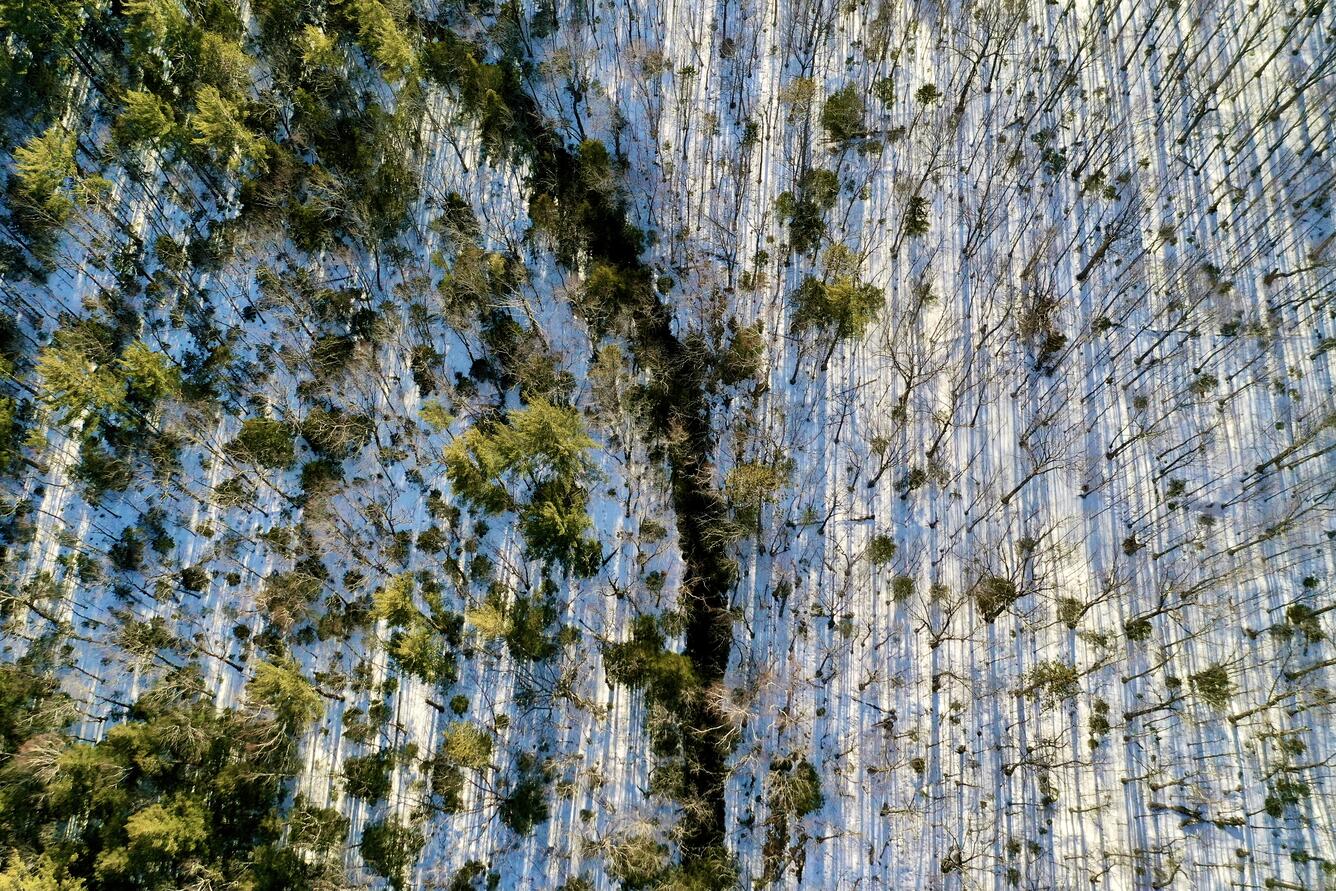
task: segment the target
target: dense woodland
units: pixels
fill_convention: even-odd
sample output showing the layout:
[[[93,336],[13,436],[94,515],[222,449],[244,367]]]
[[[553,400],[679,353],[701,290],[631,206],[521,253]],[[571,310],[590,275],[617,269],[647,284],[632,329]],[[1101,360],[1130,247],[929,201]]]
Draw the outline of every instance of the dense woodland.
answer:
[[[1336,889],[1336,595],[1336,7],[1325,0],[632,0],[446,0],[0,0],[0,891],[399,889],[1293,889]]]

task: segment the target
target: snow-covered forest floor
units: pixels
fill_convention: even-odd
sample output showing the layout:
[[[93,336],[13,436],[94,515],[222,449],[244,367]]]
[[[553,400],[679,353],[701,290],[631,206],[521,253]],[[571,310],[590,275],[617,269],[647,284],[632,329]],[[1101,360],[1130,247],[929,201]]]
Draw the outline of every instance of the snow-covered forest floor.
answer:
[[[1336,165],[1336,7],[1213,0],[897,2],[632,2],[436,9],[363,0],[333,70],[357,84],[378,177],[360,186],[301,132],[301,98],[274,99],[283,66],[262,50],[272,4],[237,9],[249,127],[275,148],[208,142],[205,97],[177,90],[176,124],[201,138],[126,139],[125,93],[169,74],[109,90],[90,28],[59,115],[8,125],[9,207],[36,201],[26,156],[45,132],[73,134],[73,163],[50,189],[71,199],[44,259],[10,213],[4,282],[6,411],[2,632],[8,664],[52,641],[67,649],[43,668],[71,698],[61,745],[94,744],[192,664],[214,708],[284,715],[251,686],[259,665],[278,665],[320,701],[310,723],[289,726],[293,759],[274,812],[303,800],[349,820],[331,854],[340,883],[417,888],[1319,889],[1336,887],[1333,575],[1336,571]],[[478,69],[433,57],[446,25],[516,82],[471,94]],[[299,195],[313,216],[272,225],[285,141],[311,170]],[[39,737],[4,730],[0,786],[29,768]],[[401,827],[402,872],[363,856],[364,831]],[[91,887],[193,887],[155,860],[154,870]],[[155,0],[118,16],[134,36],[176,0]],[[385,229],[382,184],[404,181],[403,223]],[[644,234],[638,255],[598,246],[625,222]],[[412,64],[390,76],[388,27],[408,42]],[[566,551],[571,527],[598,551],[588,566]],[[505,464],[506,430],[538,457]],[[58,759],[30,774],[49,784],[68,768]],[[310,241],[311,217],[339,234]]]

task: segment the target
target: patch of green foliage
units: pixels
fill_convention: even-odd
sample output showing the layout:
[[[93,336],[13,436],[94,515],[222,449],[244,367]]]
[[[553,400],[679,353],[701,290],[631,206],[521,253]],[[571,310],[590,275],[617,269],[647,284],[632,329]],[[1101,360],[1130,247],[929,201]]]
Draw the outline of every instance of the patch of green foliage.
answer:
[[[780,219],[789,223],[789,246],[799,254],[810,254],[819,248],[826,232],[825,213],[833,208],[839,192],[839,180],[834,172],[821,168],[809,168],[799,176],[795,190],[782,193],[776,201],[776,209]]]
[[[368,754],[344,759],[343,770],[345,789],[349,795],[374,803],[385,799],[390,792],[395,756],[392,750],[383,750]]]
[[[597,541],[585,536],[591,525],[587,512],[588,487],[596,477],[588,453],[594,444],[576,410],[539,402],[510,412],[504,422],[472,427],[454,440],[444,453],[447,474],[458,495],[472,506],[487,513],[515,512],[531,558],[554,562],[578,577],[592,574],[603,556]]]
[[[864,116],[865,110],[863,98],[856,84],[849,83],[831,95],[826,101],[821,112],[821,123],[831,140],[838,143],[846,142],[864,134],[865,128]]]
[[[831,330],[837,339],[859,338],[883,307],[885,300],[882,289],[862,281],[859,276],[859,260],[846,246],[837,244],[828,249],[825,256],[826,277],[806,276],[792,296],[794,330],[802,331],[814,328]]]
[[[388,880],[390,887],[398,891],[409,887],[409,873],[425,842],[422,832],[416,827],[405,825],[391,818],[369,822],[364,828],[360,844],[360,852],[363,860],[372,871]]]
[[[659,704],[673,711],[680,711],[691,700],[699,696],[699,686],[690,659],[684,655],[666,649],[664,636],[653,616],[641,615],[634,619],[631,640],[606,645],[604,649],[605,668],[608,676],[613,682],[644,689],[649,702]]]
[[[868,560],[875,566],[885,565],[893,560],[898,550],[895,540],[891,536],[884,534],[878,534],[871,540],[867,554]]]
[[[248,461],[269,469],[286,469],[295,462],[295,443],[293,434],[286,424],[278,420],[267,418],[254,418],[243,421],[241,429],[235,438],[226,445],[225,452],[238,460]]]
[[[531,755],[525,754],[520,757],[517,764],[518,779],[511,787],[501,802],[499,812],[502,822],[520,836],[528,835],[536,825],[548,819],[549,811],[546,794],[546,778],[536,761]]]
[[[493,747],[492,735],[477,725],[466,721],[455,721],[450,724],[443,733],[440,754],[448,763],[472,770],[483,770],[489,766]]]
[[[0,782],[0,831],[11,851],[11,869],[61,876],[59,888],[184,888],[203,875],[220,884],[259,888],[307,887],[340,868],[331,853],[344,841],[339,819],[288,800],[297,761],[295,742],[321,709],[317,696],[292,662],[261,663],[246,690],[245,708],[219,710],[199,675],[187,669],[172,674],[141,696],[98,742],[82,742],[59,733],[72,716],[44,665],[34,655],[0,668],[0,742],[7,766]],[[14,757],[27,743],[40,738],[41,759]],[[292,820],[293,831],[285,842],[283,820]]]
[[[391,578],[374,596],[373,618],[384,621],[390,628],[388,651],[400,669],[430,684],[447,686],[455,681],[459,671],[454,650],[462,641],[463,616],[445,608],[440,586],[433,579],[423,584],[421,590],[421,607],[415,595],[415,586],[412,574],[402,573]]]

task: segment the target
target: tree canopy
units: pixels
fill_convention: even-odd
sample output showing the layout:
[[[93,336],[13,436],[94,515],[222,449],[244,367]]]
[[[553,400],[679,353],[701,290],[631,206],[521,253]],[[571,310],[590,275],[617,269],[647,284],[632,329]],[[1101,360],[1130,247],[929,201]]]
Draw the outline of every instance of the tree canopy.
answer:
[[[514,512],[518,515],[519,525],[532,556],[555,562],[578,575],[590,574],[600,558],[598,543],[584,536],[592,524],[586,511],[588,486],[596,476],[588,452],[594,445],[577,410],[540,402],[509,412],[505,421],[469,428],[445,449],[446,474],[461,497],[476,507],[488,513]]]

